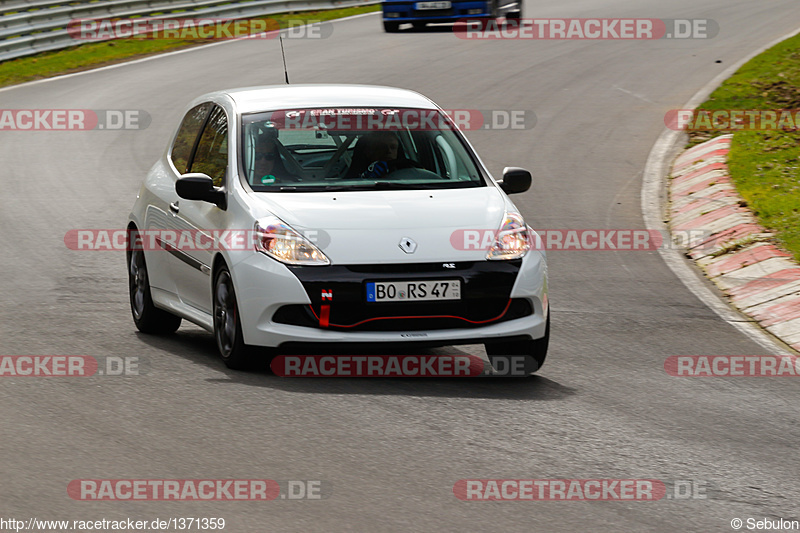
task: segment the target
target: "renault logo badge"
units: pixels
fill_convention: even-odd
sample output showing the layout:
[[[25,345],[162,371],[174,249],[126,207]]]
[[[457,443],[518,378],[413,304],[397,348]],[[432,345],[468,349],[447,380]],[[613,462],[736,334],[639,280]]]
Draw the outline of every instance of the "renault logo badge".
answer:
[[[409,254],[413,254],[417,247],[417,243],[411,239],[407,237],[403,237],[400,242],[399,246],[405,253]]]

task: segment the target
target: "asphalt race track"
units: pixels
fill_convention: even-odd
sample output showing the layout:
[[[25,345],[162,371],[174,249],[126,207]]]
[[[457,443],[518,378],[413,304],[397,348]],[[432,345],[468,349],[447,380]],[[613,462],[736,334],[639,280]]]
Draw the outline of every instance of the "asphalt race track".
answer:
[[[153,119],[142,131],[0,132],[1,191],[0,226],[0,335],[3,355],[74,355],[139,357],[141,375],[46,378],[3,377],[0,381],[0,517],[76,520],[223,517],[230,532],[295,531],[731,531],[732,518],[800,518],[798,381],[787,378],[680,378],[667,375],[663,362],[671,355],[757,355],[773,353],[719,317],[682,284],[657,251],[556,251],[548,253],[553,321],[550,355],[540,374],[530,379],[282,379],[261,371],[244,373],[227,370],[217,356],[212,336],[186,322],[175,336],[153,337],[137,333],[130,317],[124,253],[68,251],[62,239],[70,228],[123,228],[144,174],[163,152],[187,102],[199,94],[231,87],[284,82],[278,41],[238,41],[0,91],[0,108],[145,109]],[[539,121],[532,130],[472,131],[467,135],[496,177],[506,165],[531,169],[535,186],[513,199],[534,228],[645,228],[640,198],[644,165],[669,109],[679,108],[726,67],[800,26],[796,0],[636,0],[526,0],[526,17],[714,19],[720,35],[708,40],[599,41],[463,40],[443,31],[383,33],[377,14],[338,22],[328,40],[297,39],[285,41],[292,83],[347,82],[396,86],[417,90],[447,109],[534,110]],[[327,496],[319,501],[228,502],[73,501],[66,492],[69,481],[79,479],[251,479],[322,480]],[[462,502],[453,495],[456,481],[475,478],[688,480],[707,489],[705,498],[631,502]],[[484,354],[480,346],[462,346],[437,352]]]

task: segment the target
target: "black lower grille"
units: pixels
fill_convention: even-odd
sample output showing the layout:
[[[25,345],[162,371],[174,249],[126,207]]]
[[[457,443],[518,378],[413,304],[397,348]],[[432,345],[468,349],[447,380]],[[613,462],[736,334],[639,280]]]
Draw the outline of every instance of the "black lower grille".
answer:
[[[533,312],[530,302],[524,299],[511,299],[510,294],[522,261],[486,262],[473,262],[400,265],[370,265],[315,267],[290,267],[294,274],[300,279],[311,301],[311,305],[289,305],[281,307],[273,317],[273,321],[284,324],[352,331],[405,331],[462,328],[473,328],[529,315]],[[366,283],[372,281],[416,281],[458,279],[461,283],[461,299],[456,301],[440,301],[366,302]]]
[[[530,301],[523,299],[513,299],[502,305],[468,305],[450,304],[446,306],[433,306],[430,302],[402,308],[397,304],[393,309],[387,308],[380,309],[380,315],[373,312],[367,312],[361,307],[341,307],[331,306],[330,322],[326,329],[357,331],[408,331],[471,328],[478,327],[531,315],[533,311]],[[280,308],[273,317],[273,321],[279,323],[307,327],[321,328],[319,308],[315,309],[307,305],[288,305]]]

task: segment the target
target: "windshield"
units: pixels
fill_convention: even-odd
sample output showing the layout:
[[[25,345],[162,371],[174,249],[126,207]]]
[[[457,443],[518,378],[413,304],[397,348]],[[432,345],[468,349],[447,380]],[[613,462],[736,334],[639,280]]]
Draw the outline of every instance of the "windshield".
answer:
[[[396,108],[335,108],[331,109],[298,109],[243,115],[242,162],[246,179],[255,191],[272,192],[300,192],[385,189],[447,189],[485,186],[476,162],[454,128],[450,119],[439,110]]]

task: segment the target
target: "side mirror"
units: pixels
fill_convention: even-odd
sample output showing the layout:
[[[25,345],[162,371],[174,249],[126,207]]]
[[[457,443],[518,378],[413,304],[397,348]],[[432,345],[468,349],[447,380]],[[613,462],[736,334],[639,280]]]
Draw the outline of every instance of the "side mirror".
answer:
[[[189,200],[195,200],[208,202],[216,205],[221,209],[225,210],[227,206],[227,198],[225,192],[215,188],[211,177],[202,173],[189,173],[181,176],[177,181],[175,185],[176,192],[181,198]]]
[[[525,192],[531,187],[532,181],[532,177],[530,172],[522,168],[516,167],[505,167],[503,171],[503,179],[497,183],[506,194],[512,194]]]

